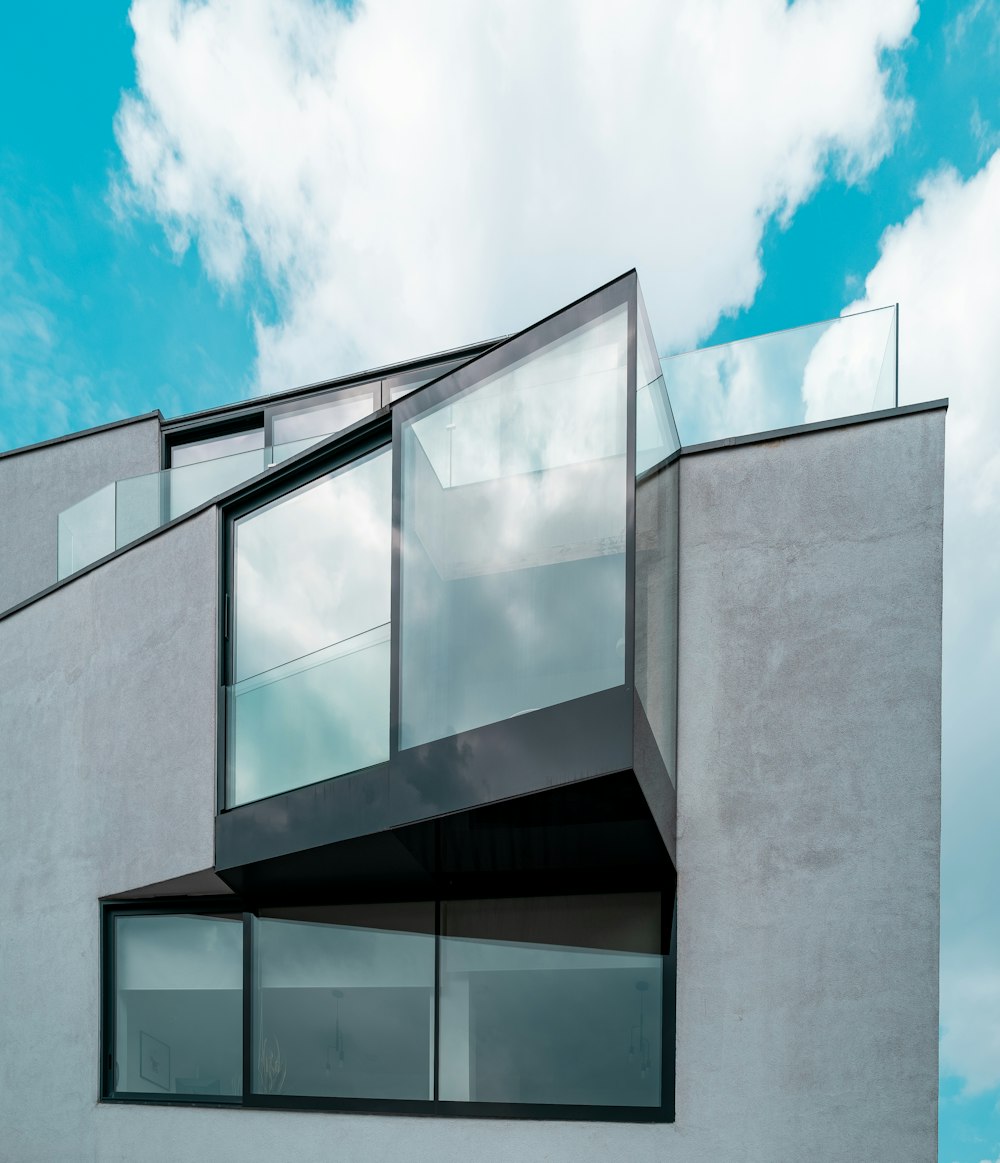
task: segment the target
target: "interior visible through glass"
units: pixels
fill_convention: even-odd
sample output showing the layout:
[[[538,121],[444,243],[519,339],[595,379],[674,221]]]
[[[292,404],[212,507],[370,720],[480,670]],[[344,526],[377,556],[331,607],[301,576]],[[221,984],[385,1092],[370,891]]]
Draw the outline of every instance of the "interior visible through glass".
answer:
[[[439,1095],[442,1100],[481,1102],[656,1106],[661,1102],[663,989],[659,893],[445,902],[442,907]]]
[[[400,668],[400,749],[409,747],[622,684],[625,676],[625,619],[627,307],[623,304],[403,425]]]
[[[235,527],[235,637],[234,682],[229,691],[228,804],[239,804],[385,761],[389,751],[389,648],[391,521],[391,453],[387,448],[351,464],[238,521]]]
[[[116,967],[115,1028],[116,1033],[114,1090],[150,1095],[237,1096],[242,1093],[242,1039],[243,929],[241,917],[190,915],[119,915],[115,920]]]
[[[424,902],[269,911],[255,922],[256,971],[253,1004],[254,1042],[254,1090],[260,1094],[426,1100],[433,1098],[435,958],[435,904]]]

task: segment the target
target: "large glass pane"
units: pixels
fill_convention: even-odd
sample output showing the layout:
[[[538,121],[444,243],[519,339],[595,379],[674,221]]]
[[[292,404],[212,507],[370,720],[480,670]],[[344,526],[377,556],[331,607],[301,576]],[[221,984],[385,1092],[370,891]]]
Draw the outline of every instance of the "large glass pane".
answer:
[[[433,1097],[435,943],[433,903],[346,906],[265,912],[254,927],[254,1087],[257,1093],[308,1096],[427,1100]]]
[[[896,405],[896,310],[892,306],[665,358],[661,365],[682,439],[686,445],[853,415]]]
[[[57,526],[57,578],[61,579],[115,550],[115,484],[111,483],[58,515]]]
[[[117,481],[116,511],[117,517],[117,546],[122,547],[171,520],[192,510],[263,471],[265,454],[260,448],[214,459],[194,461],[184,466]]]
[[[237,917],[190,915],[133,916],[123,914],[115,918],[115,1090],[119,1092],[195,1096],[239,1096],[242,1091],[242,919]]]
[[[265,466],[263,451],[256,449],[170,470],[167,476],[167,498],[164,520],[173,519],[262,472]]]
[[[442,1100],[460,1101],[634,1106],[658,1106],[661,1100],[663,984],[659,893],[446,902],[442,907],[439,1094]]]
[[[400,747],[405,748],[623,684],[625,676],[625,620],[627,307],[623,304],[402,425],[402,584]]]
[[[237,522],[235,532],[235,682],[229,692],[229,732],[228,801],[232,806],[387,760],[389,743],[389,647],[391,539],[391,455],[388,448],[352,464]]]

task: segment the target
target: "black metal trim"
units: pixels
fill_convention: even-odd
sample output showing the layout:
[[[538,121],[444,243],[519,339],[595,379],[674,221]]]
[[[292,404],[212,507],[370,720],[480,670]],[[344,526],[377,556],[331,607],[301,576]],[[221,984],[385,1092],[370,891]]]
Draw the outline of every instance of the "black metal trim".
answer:
[[[242,1035],[243,1041],[241,1058],[243,1067],[241,1100],[253,1094],[253,1080],[255,1056],[254,1051],[255,1046],[253,1022],[253,973],[255,952],[254,945],[253,917],[250,912],[243,912],[243,960]]]
[[[161,429],[161,468],[167,469],[172,467],[171,461],[174,449],[190,444],[260,430],[264,423],[264,410],[258,405],[251,410],[243,410],[236,416],[226,417],[196,425],[177,425]]]
[[[408,372],[415,372],[450,360],[473,358],[502,341],[500,337],[368,369],[343,376],[320,380],[280,391],[264,394],[249,401],[239,401],[214,408],[184,414],[168,420],[161,419],[168,431],[193,429],[216,418],[247,415],[266,406],[299,401],[319,392],[332,392],[369,383],[374,384]]]
[[[675,969],[676,893],[674,876],[651,878],[648,873],[634,878],[631,888],[617,891],[654,891],[660,893],[662,978],[661,1101],[659,1106],[624,1106],[443,1101],[438,1096],[441,906],[445,900],[463,899],[460,891],[435,899],[435,965],[434,1098],[427,1100],[329,1098],[256,1094],[253,1090],[253,913],[233,897],[197,898],[158,898],[153,901],[101,902],[101,960],[100,1102],[112,1104],[412,1116],[443,1118],[488,1118],[542,1121],[595,1121],[625,1123],[673,1123],[676,1051],[672,1041]],[[242,1048],[243,1092],[240,1096],[198,1096],[116,1091],[114,1085],[115,996],[115,918],[124,915],[243,915],[243,1044]],[[541,882],[527,896],[547,895],[553,886]],[[473,899],[512,895],[507,891],[484,894],[474,891]],[[593,889],[581,891],[558,886],[567,895],[592,895]]]
[[[736,446],[761,443],[838,428],[870,423],[911,414],[949,409],[949,398],[942,398],[936,400],[905,405],[893,408],[818,421],[776,429],[719,439],[682,447],[679,452],[683,456],[695,455]]]

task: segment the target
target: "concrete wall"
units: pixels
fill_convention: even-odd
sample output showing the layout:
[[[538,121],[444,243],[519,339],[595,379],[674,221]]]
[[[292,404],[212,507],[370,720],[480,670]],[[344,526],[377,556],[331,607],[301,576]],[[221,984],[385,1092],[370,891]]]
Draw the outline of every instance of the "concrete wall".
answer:
[[[563,1161],[662,1160],[676,1163],[933,1162],[936,1125],[939,723],[943,413],[935,412],[701,454],[681,461],[680,698],[678,753],[679,936],[676,1123],[668,1126],[451,1120],[97,1104],[98,965],[97,896],[201,868],[211,860],[214,727],[214,514],[199,515],[0,623],[0,671],[15,693],[0,700],[2,759],[0,974],[0,1157],[18,1160],[233,1160]]]
[[[0,457],[0,613],[56,582],[57,514],[114,480],[159,470],[160,466],[160,423],[154,416]]]
[[[212,509],[143,544],[0,621],[0,1130],[0,1159],[12,1162],[103,1159],[95,1116],[98,1089],[99,971],[98,897],[210,866],[214,861],[217,511]]]
[[[933,1162],[936,1158],[937,1100],[941,581],[944,412],[936,411],[699,455],[682,460],[679,751],[678,1124],[715,1143],[717,1159]]]

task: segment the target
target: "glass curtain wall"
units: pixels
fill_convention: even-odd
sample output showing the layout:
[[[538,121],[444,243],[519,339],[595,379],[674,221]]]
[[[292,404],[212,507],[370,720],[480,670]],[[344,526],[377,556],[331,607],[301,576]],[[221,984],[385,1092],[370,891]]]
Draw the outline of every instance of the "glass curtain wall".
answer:
[[[230,807],[385,761],[389,753],[389,705],[391,550],[391,454],[387,448],[352,463],[236,521],[234,537],[234,641],[228,697],[227,802]]]
[[[571,311],[566,330],[527,355],[477,381],[401,422],[401,587],[399,667],[399,745],[400,751],[625,683],[628,359],[629,307],[620,298],[613,307],[580,323]]]

